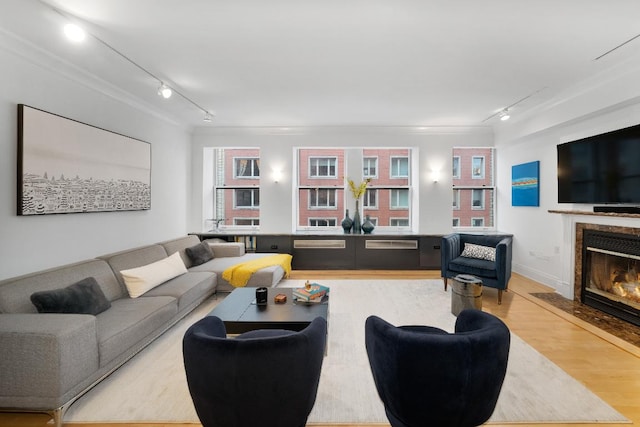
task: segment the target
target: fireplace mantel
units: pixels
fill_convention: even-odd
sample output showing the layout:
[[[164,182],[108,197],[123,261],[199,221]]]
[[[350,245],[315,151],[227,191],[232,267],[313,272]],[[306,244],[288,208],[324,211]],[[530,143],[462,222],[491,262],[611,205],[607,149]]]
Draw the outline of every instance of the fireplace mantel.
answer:
[[[599,212],[586,211],[576,210],[548,210],[549,213],[552,213],[568,215],[576,215],[597,216],[606,217],[629,218],[640,218],[640,214],[619,213]]]

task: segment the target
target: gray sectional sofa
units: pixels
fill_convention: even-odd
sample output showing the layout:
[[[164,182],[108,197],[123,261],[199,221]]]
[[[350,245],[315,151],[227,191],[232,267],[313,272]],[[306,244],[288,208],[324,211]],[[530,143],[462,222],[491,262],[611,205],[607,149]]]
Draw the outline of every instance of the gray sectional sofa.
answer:
[[[6,280],[0,281],[0,411],[38,411],[51,413],[56,426],[61,426],[65,410],[81,395],[128,360],[219,289],[232,290],[231,286],[220,277],[227,266],[269,254],[244,254],[244,247],[231,243],[210,243],[214,259],[194,267],[185,250],[201,242],[195,235],[176,239],[103,256]],[[49,294],[83,281],[88,278],[94,278],[92,290],[97,292],[108,308],[98,314],[40,313],[31,299],[34,293]],[[167,259],[177,251],[185,263],[186,272],[168,280],[136,298],[131,298],[120,271],[144,266]],[[284,270],[280,267],[268,267],[255,273],[246,286],[274,286],[283,278]]]

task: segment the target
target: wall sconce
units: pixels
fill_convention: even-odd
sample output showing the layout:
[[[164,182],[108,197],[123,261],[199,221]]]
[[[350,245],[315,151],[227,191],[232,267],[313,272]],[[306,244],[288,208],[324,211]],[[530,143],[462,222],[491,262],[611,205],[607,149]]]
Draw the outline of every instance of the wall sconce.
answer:
[[[440,175],[440,171],[438,170],[432,170],[431,172],[431,176],[430,176],[433,183],[437,183],[439,179]]]
[[[283,174],[281,169],[273,169],[272,174],[272,178],[273,176],[274,183],[278,183],[281,179]]]

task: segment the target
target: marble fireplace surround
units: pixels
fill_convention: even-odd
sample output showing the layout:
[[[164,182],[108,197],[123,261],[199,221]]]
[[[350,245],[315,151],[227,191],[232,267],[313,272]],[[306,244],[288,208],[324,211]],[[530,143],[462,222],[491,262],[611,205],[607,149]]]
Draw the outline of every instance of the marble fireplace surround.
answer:
[[[582,252],[584,229],[606,232],[632,235],[640,238],[640,228],[621,226],[606,225],[589,223],[578,223],[575,224],[575,243],[574,248],[575,252],[574,273],[574,301],[580,302],[582,290],[581,286],[582,280],[582,271],[583,259]]]

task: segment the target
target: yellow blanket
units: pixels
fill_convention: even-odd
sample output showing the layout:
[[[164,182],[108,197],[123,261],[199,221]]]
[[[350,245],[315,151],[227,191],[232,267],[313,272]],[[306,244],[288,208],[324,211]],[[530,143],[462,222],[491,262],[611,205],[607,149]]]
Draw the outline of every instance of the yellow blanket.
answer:
[[[228,268],[223,271],[223,278],[235,287],[245,287],[252,275],[252,274],[263,268],[278,265],[284,269],[285,273],[284,278],[290,277],[292,256],[288,254],[275,254],[277,255],[267,256],[253,260],[237,264]]]

